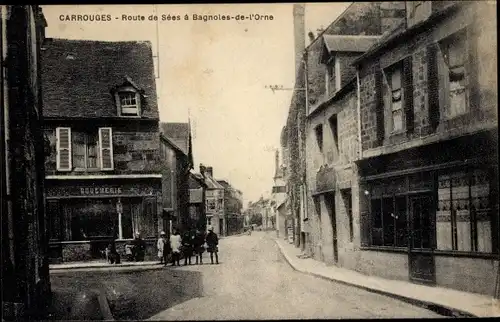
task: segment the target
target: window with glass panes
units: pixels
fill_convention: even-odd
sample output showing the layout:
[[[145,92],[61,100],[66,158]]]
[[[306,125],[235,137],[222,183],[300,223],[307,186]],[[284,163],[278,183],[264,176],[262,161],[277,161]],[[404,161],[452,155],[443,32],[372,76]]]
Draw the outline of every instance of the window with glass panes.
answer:
[[[398,195],[396,196],[385,196],[378,198],[371,198],[371,205],[372,231],[372,246],[379,246],[406,247],[408,243],[407,222],[407,199],[406,195]]]
[[[96,169],[99,167],[98,158],[98,132],[78,132],[74,131],[72,137],[72,147],[73,153],[72,157],[73,163],[73,167],[76,169]]]

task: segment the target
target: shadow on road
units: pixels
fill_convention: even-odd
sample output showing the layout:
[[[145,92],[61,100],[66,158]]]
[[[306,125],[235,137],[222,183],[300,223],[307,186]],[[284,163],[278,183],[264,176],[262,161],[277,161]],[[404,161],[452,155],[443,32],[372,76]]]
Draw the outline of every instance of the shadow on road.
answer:
[[[99,290],[107,300],[113,316],[115,320],[139,320],[146,319],[164,310],[193,298],[202,296],[203,291],[202,276],[200,272],[172,269],[170,268],[139,271],[111,271],[67,272],[51,276],[51,283],[54,290],[54,319],[58,320],[85,319],[100,320],[105,318],[101,314],[95,313],[97,304],[94,290]],[[68,290],[73,290],[72,294],[68,294]]]

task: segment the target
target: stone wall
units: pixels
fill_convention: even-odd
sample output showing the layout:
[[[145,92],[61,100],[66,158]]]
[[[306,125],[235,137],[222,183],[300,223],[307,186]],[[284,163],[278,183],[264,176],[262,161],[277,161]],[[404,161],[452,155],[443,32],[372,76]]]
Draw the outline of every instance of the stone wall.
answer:
[[[496,104],[497,97],[496,90],[497,84],[494,69],[486,66],[497,66],[496,57],[492,57],[496,49],[496,41],[493,36],[495,32],[491,19],[482,18],[478,19],[473,18],[484,14],[492,18],[492,13],[487,12],[488,5],[476,3],[472,6],[459,6],[457,11],[442,20],[435,27],[429,28],[413,37],[402,40],[397,46],[385,49],[382,54],[368,59],[363,65],[360,71],[361,76],[361,126],[363,151],[378,147],[379,145],[390,146],[407,142],[420,138],[435,134],[435,141],[442,140],[446,134],[453,132],[455,136],[472,132],[482,125],[493,123],[495,127],[497,117]],[[446,118],[446,108],[442,91],[439,99],[440,119],[436,132],[430,127],[428,81],[428,67],[427,46],[436,42],[468,26],[473,26],[474,30],[469,34],[473,41],[478,41],[476,60],[477,60],[477,78],[479,82],[479,111],[452,120]],[[413,86],[414,132],[403,135],[384,135],[384,142],[378,142],[377,137],[376,107],[377,91],[381,90],[375,85],[375,71],[393,64],[408,56],[412,56]],[[473,6],[477,6],[478,11],[474,16]],[[438,63],[442,62],[438,52]],[[384,91],[386,96],[389,91]]]
[[[160,172],[160,138],[158,130],[158,122],[154,121],[150,121],[143,123],[134,122],[120,123],[121,122],[112,123],[101,120],[99,125],[95,125],[97,121],[92,121],[96,134],[98,131],[97,127],[112,127],[113,131],[113,152],[114,170],[110,171],[92,171],[91,174],[126,174]],[[72,171],[58,172],[56,168],[56,127],[72,127],[72,134],[89,128],[89,123],[74,123],[70,121],[62,122],[46,121],[46,126],[44,133],[50,144],[50,155],[46,157],[45,165],[47,175],[83,175],[89,173],[85,171]]]

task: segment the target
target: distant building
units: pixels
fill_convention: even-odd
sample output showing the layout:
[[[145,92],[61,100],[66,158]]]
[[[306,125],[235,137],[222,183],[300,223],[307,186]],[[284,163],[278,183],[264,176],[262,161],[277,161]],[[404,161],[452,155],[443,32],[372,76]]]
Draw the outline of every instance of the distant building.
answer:
[[[241,214],[243,204],[241,191],[238,190],[231,186],[227,181],[223,180],[216,181],[224,187],[224,213],[226,225],[225,230],[228,236],[234,234],[241,232],[243,227],[243,218]]]
[[[193,225],[190,220],[189,211],[189,191],[190,170],[192,167],[192,157],[190,145],[190,131],[188,123],[164,123],[160,123],[161,139],[161,144],[160,151],[162,163],[162,193],[163,201],[162,226],[164,231],[170,232],[172,228],[183,230],[192,228]]]
[[[206,206],[205,204],[206,200],[206,193],[207,185],[203,176],[199,173],[191,172],[189,179],[189,217],[192,225],[201,231],[206,231],[207,227]]]
[[[272,190],[272,198],[274,202],[273,210],[276,216],[275,221],[275,226],[277,233],[278,237],[283,238],[287,238],[287,220],[289,219],[287,215],[286,203],[287,199],[285,175],[285,168],[281,165],[279,155],[279,151],[276,151],[275,160],[275,167],[274,184]]]
[[[0,95],[0,179],[1,260],[1,294],[2,302],[1,313],[3,321],[42,320],[46,319],[51,300],[51,292],[48,255],[48,241],[44,200],[44,152],[45,145],[42,127],[42,119],[43,105],[41,100],[40,71],[40,46],[45,36],[46,21],[40,7],[35,5],[1,5],[0,10],[1,17],[0,28],[2,37],[1,46],[1,60],[2,72],[0,76],[2,87]]]
[[[147,242],[146,258],[156,258],[156,239],[161,229],[160,220],[162,212],[162,177],[160,151],[159,117],[152,51],[150,42],[115,42],[59,39],[46,39],[42,51],[42,90],[45,133],[49,140],[51,153],[46,159],[46,195],[51,255],[54,261],[82,261],[102,258],[102,251],[112,238],[116,238],[118,251],[125,255],[125,245],[131,241],[135,232],[139,232]]]
[[[226,222],[224,204],[224,194],[225,190],[224,187],[215,180],[213,176],[213,168],[204,166],[203,164],[200,164],[200,172],[203,176],[207,186],[205,194],[206,215],[207,227],[212,227],[217,234],[222,236],[226,235]]]

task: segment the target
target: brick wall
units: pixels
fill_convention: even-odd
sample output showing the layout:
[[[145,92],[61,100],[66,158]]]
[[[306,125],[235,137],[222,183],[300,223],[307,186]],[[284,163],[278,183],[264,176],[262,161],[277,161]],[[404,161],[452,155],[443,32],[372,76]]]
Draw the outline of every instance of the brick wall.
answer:
[[[114,171],[108,171],[96,172],[103,174],[126,174],[160,172],[160,157],[159,153],[160,145],[160,140],[157,121],[148,123],[131,125],[130,123],[124,124],[102,124],[103,127],[112,127],[113,131],[113,147]],[[45,134],[50,143],[50,154],[46,159],[46,173],[49,175],[81,175],[89,173],[79,171],[65,172],[57,172],[56,167],[56,132],[55,128],[59,126],[72,127],[72,134],[79,131],[78,127],[74,126],[69,122],[62,124],[51,123],[47,122]],[[97,174],[94,170],[91,174]],[[97,127],[95,130],[97,134]]]
[[[446,18],[442,19],[436,27],[430,28],[410,39],[405,40],[395,47],[385,50],[380,56],[371,58],[364,63],[360,70],[361,96],[361,119],[362,143],[363,151],[377,147],[376,98],[375,69],[388,67],[408,56],[412,56],[413,88],[414,130],[412,134],[402,135],[388,135],[389,131],[385,130],[383,146],[391,146],[436,134],[436,141],[440,140],[452,130],[456,136],[474,131],[486,122],[496,124],[496,106],[497,94],[493,88],[497,87],[496,76],[493,68],[486,66],[496,66],[496,57],[492,57],[496,50],[496,41],[493,36],[496,32],[490,19],[473,20],[474,16],[471,7],[463,6],[458,11]],[[473,25],[477,30],[471,35],[479,40],[477,53],[479,88],[479,102],[480,110],[477,114],[472,114],[450,120],[445,118],[446,108],[443,98],[444,91],[440,91],[441,95],[439,102],[441,119],[436,132],[431,129],[429,119],[427,65],[427,46],[440,40],[469,25]],[[487,7],[477,2],[478,12],[475,16],[487,15]],[[390,91],[384,90],[385,101]],[[385,126],[388,126],[387,118],[389,112],[385,111],[386,117]],[[387,86],[385,79],[383,86]]]

